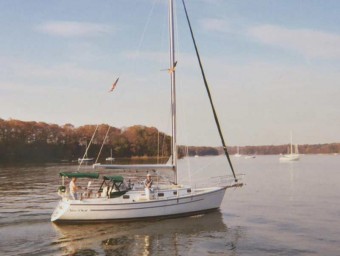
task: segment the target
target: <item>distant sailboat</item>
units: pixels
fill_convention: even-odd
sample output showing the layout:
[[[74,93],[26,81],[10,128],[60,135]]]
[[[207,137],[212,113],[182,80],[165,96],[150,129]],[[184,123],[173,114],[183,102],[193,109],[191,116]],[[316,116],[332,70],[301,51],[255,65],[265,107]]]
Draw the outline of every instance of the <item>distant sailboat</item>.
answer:
[[[115,160],[115,159],[112,155],[112,148],[111,151],[110,157],[108,157],[107,156],[106,161],[111,161],[111,162]]]
[[[239,152],[239,145],[237,148],[237,153],[233,155],[235,156],[233,157],[241,157],[241,154]]]
[[[81,164],[81,163],[88,164],[93,162],[94,160],[94,158],[90,158],[84,157],[86,158],[78,158],[78,163]]]
[[[298,145],[296,144],[295,143],[294,150],[293,149],[292,132],[291,134],[291,138],[290,147],[288,147],[287,152],[288,150],[287,154],[282,155],[279,159],[279,160],[283,162],[288,161],[298,161],[300,157],[299,156]]]
[[[82,157],[84,158],[78,158],[78,162],[80,165],[83,164],[89,164],[93,162],[94,160],[94,158],[89,158],[87,155],[87,149],[88,149],[87,145],[87,141],[86,140],[85,145],[86,151],[84,156]]]

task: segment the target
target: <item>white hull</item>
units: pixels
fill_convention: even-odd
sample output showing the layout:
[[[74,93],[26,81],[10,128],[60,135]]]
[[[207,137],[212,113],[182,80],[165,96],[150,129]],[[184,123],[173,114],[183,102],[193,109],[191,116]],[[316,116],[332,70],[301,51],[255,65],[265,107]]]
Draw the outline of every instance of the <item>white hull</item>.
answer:
[[[188,188],[182,189],[176,189],[164,191],[159,191],[155,194],[164,194],[164,198],[158,198],[148,200],[141,192],[129,191],[125,195],[118,198],[96,198],[80,200],[71,200],[63,198],[59,203],[52,215],[51,221],[81,221],[104,220],[113,220],[132,219],[156,217],[164,217],[176,215],[186,215],[192,213],[204,211],[219,208],[225,193],[226,187],[215,187],[188,191]],[[173,196],[175,191],[181,196]],[[165,198],[170,193],[173,195]]]
[[[291,154],[287,155],[284,155],[279,158],[279,160],[283,162],[288,161],[298,161],[300,157],[299,158],[299,154]]]
[[[85,158],[81,159],[83,158],[78,158],[78,163],[89,163],[94,161],[94,158]]]

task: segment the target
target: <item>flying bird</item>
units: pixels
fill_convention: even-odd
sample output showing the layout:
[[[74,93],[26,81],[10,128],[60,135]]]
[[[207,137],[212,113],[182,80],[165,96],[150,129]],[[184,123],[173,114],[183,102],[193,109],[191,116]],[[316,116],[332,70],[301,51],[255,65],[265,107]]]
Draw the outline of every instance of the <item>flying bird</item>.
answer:
[[[170,74],[174,72],[177,64],[177,61],[175,61],[173,68],[168,69],[168,71]]]
[[[173,68],[165,69],[161,69],[161,71],[168,71],[169,74],[173,73],[175,70],[177,63],[177,61],[175,61]]]
[[[107,92],[112,92],[115,88],[118,82],[119,78],[119,76],[114,83],[113,82],[111,89]]]

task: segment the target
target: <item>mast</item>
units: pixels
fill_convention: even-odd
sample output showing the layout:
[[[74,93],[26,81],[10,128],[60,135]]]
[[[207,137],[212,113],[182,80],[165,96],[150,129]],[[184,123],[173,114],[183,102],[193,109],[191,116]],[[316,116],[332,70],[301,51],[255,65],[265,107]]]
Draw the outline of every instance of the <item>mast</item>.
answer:
[[[290,133],[290,154],[293,155],[293,145],[292,134],[292,130]]]
[[[169,70],[171,82],[171,101],[172,123],[172,165],[174,166],[175,182],[177,185],[177,156],[176,125],[176,98],[175,77],[175,53],[174,34],[174,30],[173,9],[173,0],[169,0],[169,32],[170,60],[170,68]]]

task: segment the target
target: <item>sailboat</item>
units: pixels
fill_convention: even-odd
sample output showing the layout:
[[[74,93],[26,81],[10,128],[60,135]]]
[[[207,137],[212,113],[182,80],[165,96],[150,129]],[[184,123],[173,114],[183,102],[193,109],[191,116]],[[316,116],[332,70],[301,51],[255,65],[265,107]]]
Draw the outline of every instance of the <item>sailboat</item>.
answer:
[[[86,157],[82,158],[78,158],[78,162],[79,164],[82,163],[86,164],[90,163],[94,161],[94,158],[91,158]]]
[[[62,185],[59,187],[58,194],[62,197],[52,214],[51,221],[55,222],[70,221],[126,220],[145,218],[181,216],[189,216],[219,208],[223,199],[227,189],[239,187],[243,185],[241,175],[236,175],[227,150],[209,89],[198,53],[196,44],[193,35],[188,15],[184,1],[182,1],[188,23],[191,33],[199,63],[217,127],[226,157],[233,175],[225,182],[221,185],[217,183],[212,186],[198,188],[183,184],[178,184],[177,143],[176,112],[175,67],[177,62],[175,58],[174,31],[174,19],[173,0],[169,0],[169,10],[170,66],[169,70],[171,85],[171,108],[172,132],[171,141],[172,155],[167,164],[134,164],[128,165],[106,164],[94,164],[95,169],[115,171],[120,171],[121,175],[99,175],[99,173],[74,173],[64,172],[60,173],[62,180]],[[173,181],[168,183],[155,182],[151,189],[145,188],[143,183],[135,182],[122,176],[128,173],[146,173],[154,175],[158,173],[158,170],[170,170],[173,174]],[[77,199],[71,198],[65,182],[67,178],[91,179],[94,180],[102,179],[101,184],[97,191],[91,191],[90,182],[86,189],[87,193],[81,196]]]
[[[111,151],[110,157],[108,157],[104,160],[109,161],[111,162],[115,160],[115,159],[112,155],[112,148],[111,150],[110,153]]]
[[[292,132],[290,136],[290,147],[288,147],[287,152],[288,153],[283,155],[278,159],[283,162],[290,161],[298,161],[300,158],[298,149],[298,145],[296,143],[293,148]]]
[[[78,162],[80,165],[83,164],[89,164],[93,163],[94,159],[95,158],[89,158],[87,155],[87,151],[86,149],[84,156],[82,158],[78,158]],[[87,150],[87,140],[85,143],[85,147]]]
[[[237,148],[237,153],[234,154],[234,157],[241,157],[241,155],[239,151],[239,145]]]

